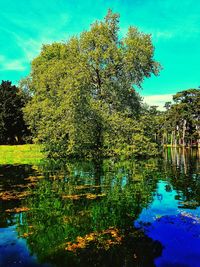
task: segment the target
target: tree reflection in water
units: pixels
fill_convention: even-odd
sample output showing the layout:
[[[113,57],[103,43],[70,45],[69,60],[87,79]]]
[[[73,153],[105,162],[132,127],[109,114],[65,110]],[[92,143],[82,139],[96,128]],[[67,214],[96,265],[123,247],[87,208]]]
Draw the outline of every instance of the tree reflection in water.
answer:
[[[160,255],[162,250],[161,244],[144,235],[143,231],[134,230],[133,222],[138,216],[143,208],[147,206],[152,200],[152,192],[155,191],[158,178],[157,162],[154,160],[141,163],[127,161],[125,162],[110,160],[99,161],[86,163],[82,162],[67,163],[67,164],[46,162],[46,165],[41,166],[45,179],[39,179],[35,187],[31,191],[30,196],[26,198],[24,205],[31,210],[20,215],[18,222],[18,234],[27,238],[27,243],[31,252],[37,255],[39,261],[53,263],[57,266],[90,266],[133,266],[133,264],[142,264],[142,266],[153,266],[154,258]]]

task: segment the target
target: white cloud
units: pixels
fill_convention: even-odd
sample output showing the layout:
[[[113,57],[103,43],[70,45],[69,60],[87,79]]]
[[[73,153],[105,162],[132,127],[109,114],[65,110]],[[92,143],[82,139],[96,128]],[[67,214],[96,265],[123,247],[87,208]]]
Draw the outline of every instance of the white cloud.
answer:
[[[12,60],[8,61],[7,63],[5,63],[3,67],[4,67],[4,70],[13,70],[22,71],[26,69],[26,68],[22,62],[20,61],[22,60]]]
[[[158,106],[158,109],[161,110],[165,110],[164,105],[166,102],[171,101],[172,101],[172,94],[162,94],[160,95],[153,95],[143,96],[143,99],[145,103],[151,106]]]
[[[22,71],[26,69],[26,67],[21,60],[17,59],[12,59],[14,60],[8,59],[2,55],[0,55],[0,71],[11,70],[13,70]]]
[[[28,38],[26,39],[16,35],[15,37],[16,41],[16,42],[23,52],[24,54],[24,61],[25,59],[27,63],[30,63],[36,55],[38,55],[43,43],[48,43],[47,40],[35,40],[32,38]]]
[[[170,39],[170,38],[174,37],[174,33],[173,32],[165,31],[152,31],[152,34],[154,38],[159,39]]]

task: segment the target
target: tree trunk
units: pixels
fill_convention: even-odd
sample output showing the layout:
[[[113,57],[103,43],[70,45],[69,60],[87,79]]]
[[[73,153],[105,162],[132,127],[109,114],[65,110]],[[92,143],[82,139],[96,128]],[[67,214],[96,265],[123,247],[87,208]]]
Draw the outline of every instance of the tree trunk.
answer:
[[[197,142],[197,147],[200,148],[200,127],[196,125],[197,133],[198,133]]]
[[[173,145],[173,130],[171,133],[171,148]]]
[[[182,145],[183,145],[184,148],[186,144],[185,142],[185,138],[186,126],[187,121],[185,120],[184,119],[183,126],[183,138],[182,136],[183,140],[182,139],[183,143]]]

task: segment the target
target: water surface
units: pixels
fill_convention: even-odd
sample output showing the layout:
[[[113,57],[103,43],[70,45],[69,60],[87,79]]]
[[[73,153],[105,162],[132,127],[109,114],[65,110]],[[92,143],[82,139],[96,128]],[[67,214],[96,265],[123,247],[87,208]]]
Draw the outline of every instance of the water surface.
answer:
[[[163,158],[139,161],[120,161],[116,159],[102,160],[94,162],[65,162],[45,161],[36,166],[30,165],[0,165],[0,266],[10,267],[17,266],[124,266],[200,266],[200,184],[198,151],[169,150],[164,153]]]

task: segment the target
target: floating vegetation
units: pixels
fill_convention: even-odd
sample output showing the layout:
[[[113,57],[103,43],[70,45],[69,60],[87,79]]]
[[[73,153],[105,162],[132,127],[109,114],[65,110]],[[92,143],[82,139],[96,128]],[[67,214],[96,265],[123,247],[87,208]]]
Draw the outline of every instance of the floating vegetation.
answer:
[[[25,238],[26,238],[33,234],[33,232],[26,232],[21,235],[19,236]]]
[[[39,178],[40,179],[44,177],[41,176],[28,176],[30,177],[23,179],[31,182],[37,182]]]
[[[4,191],[6,192],[1,192],[0,195],[0,199],[3,200],[13,200],[22,199],[31,194],[29,193],[31,192],[26,191],[22,192],[12,191]]]
[[[98,248],[99,249],[103,249],[107,250],[112,246],[121,244],[123,236],[121,236],[118,229],[113,228],[109,228],[109,229],[101,231],[102,232],[96,232],[90,233],[86,235],[83,237],[78,236],[75,243],[69,242],[66,243],[67,247],[66,245],[65,250],[70,251],[74,253],[78,251],[76,250],[83,249],[84,249],[89,246],[94,246]]]
[[[6,212],[13,213],[15,213],[26,212],[30,210],[30,208],[26,207],[18,207],[20,208],[7,209]]]
[[[75,187],[76,190],[90,189],[94,188],[98,188],[109,187],[105,185],[93,185],[87,184],[85,185],[80,185]]]
[[[104,193],[99,194],[85,193],[87,194],[83,194],[67,195],[63,195],[62,198],[64,199],[79,200],[81,198],[91,199],[95,199],[106,196],[106,194]]]
[[[12,188],[29,188],[34,186],[37,184],[34,182],[26,184],[21,184],[13,185]]]

